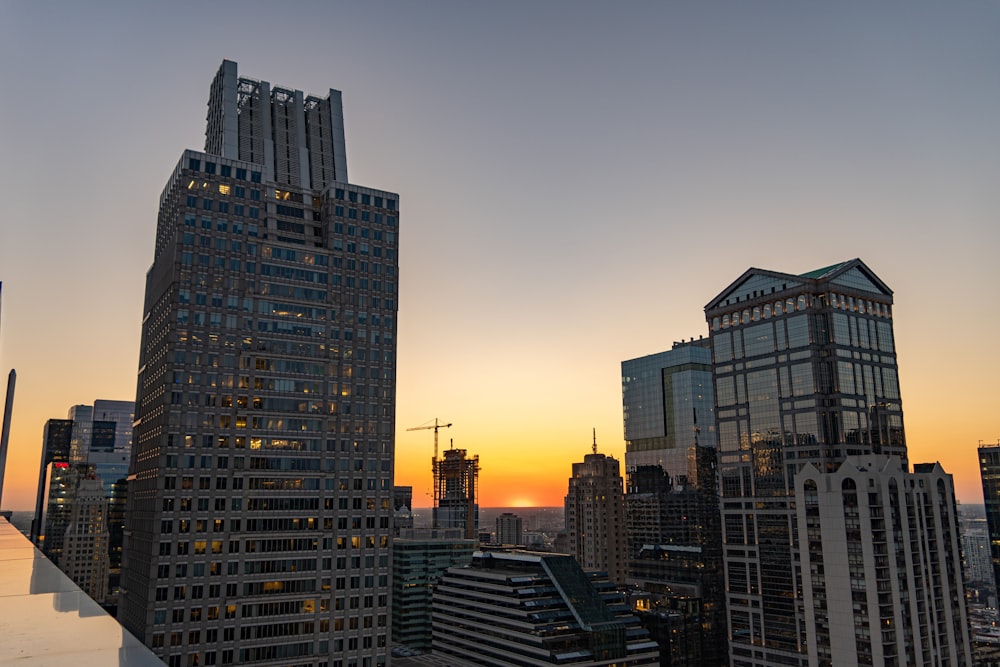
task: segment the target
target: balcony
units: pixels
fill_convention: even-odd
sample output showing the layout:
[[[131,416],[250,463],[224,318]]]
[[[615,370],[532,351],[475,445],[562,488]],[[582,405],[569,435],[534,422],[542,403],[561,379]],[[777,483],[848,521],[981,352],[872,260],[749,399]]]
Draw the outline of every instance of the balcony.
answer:
[[[15,664],[25,667],[39,667],[57,664],[71,664],[75,667],[163,667],[164,663],[91,599],[5,519],[0,516],[0,636],[0,665]]]

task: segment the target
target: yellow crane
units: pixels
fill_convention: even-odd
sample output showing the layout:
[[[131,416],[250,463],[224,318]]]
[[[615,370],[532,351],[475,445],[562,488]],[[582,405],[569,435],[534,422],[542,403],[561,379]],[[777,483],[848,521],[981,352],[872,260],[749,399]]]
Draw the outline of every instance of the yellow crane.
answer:
[[[435,466],[438,458],[438,432],[440,428],[448,428],[452,426],[452,423],[443,424],[438,422],[440,421],[435,417],[433,425],[420,426],[406,429],[407,431],[426,430],[433,429],[434,433],[434,448],[433,463]]]

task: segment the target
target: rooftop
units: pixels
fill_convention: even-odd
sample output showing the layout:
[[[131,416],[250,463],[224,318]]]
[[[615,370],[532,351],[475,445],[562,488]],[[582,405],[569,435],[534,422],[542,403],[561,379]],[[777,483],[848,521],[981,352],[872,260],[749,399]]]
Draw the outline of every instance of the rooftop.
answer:
[[[5,519],[0,517],[0,654],[0,665],[16,664],[22,667],[43,667],[72,664],[76,667],[163,667],[164,663],[108,614],[38,550],[30,541]]]

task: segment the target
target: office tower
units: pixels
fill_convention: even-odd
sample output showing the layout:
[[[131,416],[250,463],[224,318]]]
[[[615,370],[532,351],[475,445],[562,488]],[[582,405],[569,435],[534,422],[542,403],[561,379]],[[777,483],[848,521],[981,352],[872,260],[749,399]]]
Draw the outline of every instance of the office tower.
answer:
[[[542,666],[553,664],[592,667],[634,667],[659,665],[657,646],[630,612],[623,597],[603,575],[585,573],[571,556],[518,551],[475,552],[470,565],[449,568],[436,587],[433,598],[433,651],[436,657],[461,664]]]
[[[898,456],[848,456],[834,472],[820,464],[806,463],[795,477],[797,520],[801,558],[809,664],[821,667],[849,665],[971,665],[970,636],[965,604],[953,484],[939,464],[916,464],[911,474]]]
[[[58,563],[60,569],[97,603],[105,602],[108,592],[110,560],[109,555],[108,505],[102,482],[93,474],[87,474],[78,481],[70,511],[70,515],[63,542],[63,546]]]
[[[615,458],[597,453],[596,436],[591,453],[585,456],[583,462],[572,464],[572,476],[568,482],[568,492],[565,498],[565,526],[569,547],[569,552],[585,570],[606,572],[612,581],[619,585],[625,584],[626,548],[623,483],[619,468],[619,462]]]
[[[66,523],[73,509],[76,487],[81,479],[92,473],[101,482],[107,507],[104,520],[110,537],[100,545],[108,551],[108,591],[101,603],[114,604],[118,597],[124,524],[124,508],[132,435],[134,402],[97,399],[93,405],[77,405],[69,407],[67,420],[47,420],[43,436],[43,447],[32,539],[58,564]]]
[[[86,462],[92,437],[93,426],[93,406],[85,405],[75,405],[69,409],[67,418],[73,423],[70,447],[70,463]]]
[[[987,522],[983,519],[960,519],[960,529],[962,544],[964,581],[968,583],[985,584],[990,588],[994,589],[994,577],[990,547],[990,540]],[[990,591],[990,595],[995,596],[995,589]]]
[[[795,473],[808,462],[830,472],[848,455],[873,453],[899,456],[905,465],[906,452],[892,322],[892,291],[861,261],[856,259],[800,275],[750,268],[708,304],[704,310],[711,332],[727,586],[727,605],[730,622],[730,658],[734,667],[749,665],[804,665],[806,634],[792,499]]]
[[[41,519],[41,524],[44,528],[41,550],[56,565],[60,565],[66,531],[70,522],[80,479],[86,477],[89,471],[86,464],[71,464],[63,462],[54,462],[49,465],[46,477],[48,486],[44,489],[45,501],[45,510]]]
[[[978,453],[985,508],[989,537],[995,590],[994,594],[1000,601],[1000,443],[979,446]]]
[[[675,667],[686,665],[705,667],[728,664],[722,551],[722,539],[716,479],[716,452],[714,448],[694,446],[697,477],[692,479],[682,476],[675,481],[658,466],[640,466],[630,473],[625,501],[628,544],[627,583],[639,591],[637,612],[643,624],[658,641],[664,662]]]
[[[716,439],[710,339],[675,342],[670,350],[622,362],[622,394],[628,486],[625,498],[628,547],[627,556],[628,582],[641,590],[639,617],[659,641],[663,658],[672,665],[716,665],[726,663],[726,626],[720,516],[716,478]]]
[[[468,563],[477,546],[477,541],[464,538],[464,530],[460,528],[446,529],[402,529],[393,541],[392,574],[392,639],[394,643],[402,644],[414,649],[426,651],[431,650],[432,634],[432,597],[434,586],[449,567]]]
[[[508,512],[504,512],[496,518],[496,544],[501,545],[523,545],[523,534],[522,519],[514,513]]]
[[[479,456],[468,457],[466,450],[452,448],[445,451],[442,459],[434,461],[434,493],[433,526],[437,528],[463,528],[466,539],[478,539],[479,509],[477,499],[479,467]]]
[[[97,399],[89,412],[91,418],[89,442],[86,448],[86,462],[93,470],[102,483],[107,504],[107,524],[109,532],[108,550],[109,554],[109,584],[108,603],[117,603],[119,591],[124,525],[125,504],[127,499],[127,479],[130,460],[133,431],[134,405],[133,401],[121,401]]]
[[[205,151],[184,150],[161,195],[153,263],[147,275],[119,616],[125,626],[171,665],[281,664],[386,665],[388,658],[397,300],[397,195],[347,183],[341,96],[336,90],[321,98],[237,75],[236,63],[224,61],[211,85]]]
[[[44,426],[42,448],[34,518],[32,524],[30,540],[40,547],[45,528],[44,517],[48,495],[47,490],[50,484],[49,472],[53,463],[69,464],[70,448],[73,424],[72,420],[56,419],[49,419]]]
[[[691,448],[697,444],[709,447],[716,447],[712,359],[709,338],[675,343],[670,350],[621,362],[624,429],[626,443],[625,464],[628,473],[640,466],[659,466],[673,478],[685,475],[692,479],[698,474],[692,469]]]

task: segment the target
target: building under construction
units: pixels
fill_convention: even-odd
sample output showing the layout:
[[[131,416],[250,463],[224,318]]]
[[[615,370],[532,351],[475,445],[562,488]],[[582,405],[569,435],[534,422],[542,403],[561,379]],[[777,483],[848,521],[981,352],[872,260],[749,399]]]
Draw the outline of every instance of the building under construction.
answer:
[[[433,458],[434,492],[433,524],[435,528],[463,528],[465,539],[478,539],[478,513],[477,492],[479,469],[479,456],[467,457],[466,450],[452,448],[444,452],[443,459]]]

